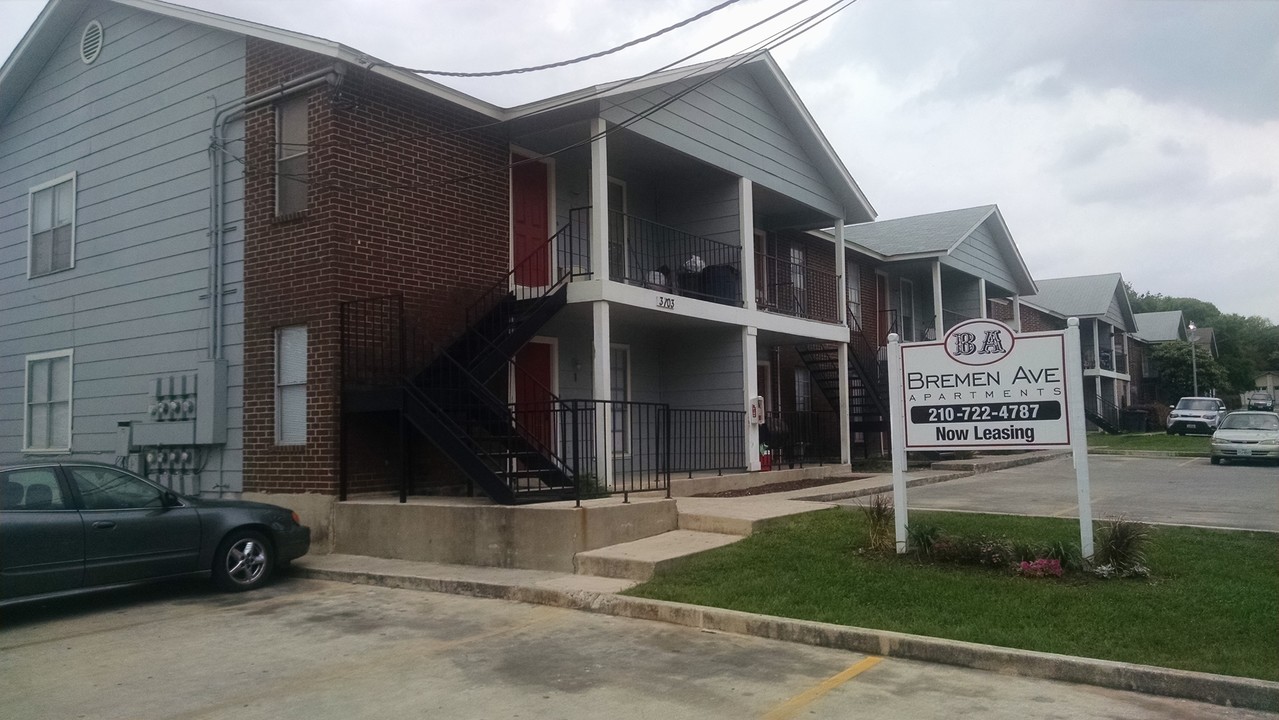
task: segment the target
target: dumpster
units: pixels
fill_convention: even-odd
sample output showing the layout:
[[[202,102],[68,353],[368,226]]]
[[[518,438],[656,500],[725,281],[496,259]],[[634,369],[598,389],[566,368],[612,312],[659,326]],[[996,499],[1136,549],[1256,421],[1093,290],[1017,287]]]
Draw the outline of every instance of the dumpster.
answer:
[[[1142,433],[1147,432],[1149,414],[1147,410],[1141,409],[1124,409],[1121,414],[1121,429],[1125,432]]]

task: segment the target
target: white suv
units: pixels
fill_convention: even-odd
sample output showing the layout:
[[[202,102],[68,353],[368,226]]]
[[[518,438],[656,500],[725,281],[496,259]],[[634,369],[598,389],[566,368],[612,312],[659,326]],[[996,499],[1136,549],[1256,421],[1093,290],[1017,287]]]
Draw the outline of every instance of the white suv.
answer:
[[[1183,435],[1189,432],[1209,434],[1215,431],[1221,418],[1227,413],[1224,402],[1218,398],[1204,397],[1184,397],[1179,400],[1175,408],[1170,412],[1167,422],[1167,434],[1175,434]]]

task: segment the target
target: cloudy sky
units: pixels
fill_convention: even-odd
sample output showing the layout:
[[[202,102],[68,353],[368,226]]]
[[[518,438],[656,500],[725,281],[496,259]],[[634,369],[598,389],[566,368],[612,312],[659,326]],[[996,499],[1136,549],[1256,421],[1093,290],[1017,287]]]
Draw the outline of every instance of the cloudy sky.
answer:
[[[794,86],[883,219],[997,202],[1033,275],[1038,279],[1119,271],[1139,291],[1202,298],[1226,311],[1279,321],[1279,2],[1268,0],[860,0],[827,22],[773,52]],[[473,71],[541,64],[618,45],[708,8],[713,0],[186,0],[183,4],[340,41],[389,62],[415,68]],[[788,6],[793,0],[742,0],[731,7],[654,42],[572,68],[499,79],[447,83],[500,105],[510,105],[658,68]],[[45,3],[29,0],[0,0],[0,55],[6,58]],[[764,27],[771,32],[817,11],[830,0],[811,0]],[[742,51],[762,37],[756,32],[720,46],[702,59]]]

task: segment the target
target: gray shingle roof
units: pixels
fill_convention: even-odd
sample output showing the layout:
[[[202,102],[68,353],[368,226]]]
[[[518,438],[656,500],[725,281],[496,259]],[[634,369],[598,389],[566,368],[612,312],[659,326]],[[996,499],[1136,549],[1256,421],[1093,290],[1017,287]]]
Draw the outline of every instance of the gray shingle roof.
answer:
[[[1066,317],[1099,317],[1106,314],[1115,295],[1117,287],[1122,282],[1122,276],[1118,273],[1037,280],[1038,294],[1025,300],[1029,303]]]
[[[944,252],[956,243],[962,240],[984,219],[996,209],[995,204],[976,207],[846,226],[844,230],[845,240],[886,256],[905,255],[917,253]]]
[[[1184,324],[1181,310],[1155,312],[1134,314],[1138,329],[1132,333],[1132,337],[1145,342],[1156,343],[1183,339],[1182,330]]]

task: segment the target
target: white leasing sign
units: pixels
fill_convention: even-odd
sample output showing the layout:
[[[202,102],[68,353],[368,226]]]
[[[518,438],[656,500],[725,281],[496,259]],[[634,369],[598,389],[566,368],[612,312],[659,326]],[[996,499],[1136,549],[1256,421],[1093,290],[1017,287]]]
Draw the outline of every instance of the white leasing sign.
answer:
[[[902,406],[893,410],[905,414],[905,447],[909,450],[960,450],[1062,448],[1070,446],[1065,332],[1018,334],[999,321],[983,319],[964,322],[952,328],[941,342],[900,344]]]

